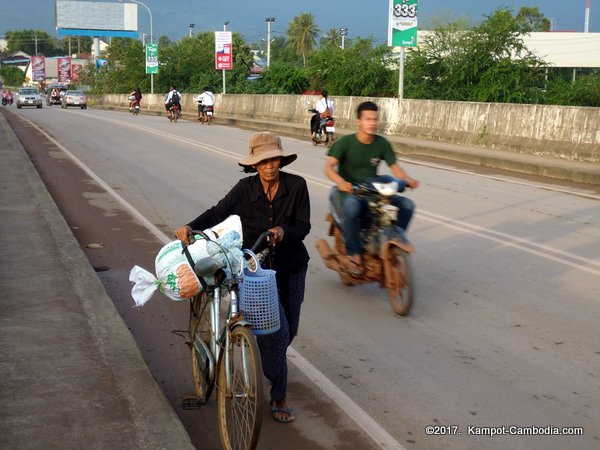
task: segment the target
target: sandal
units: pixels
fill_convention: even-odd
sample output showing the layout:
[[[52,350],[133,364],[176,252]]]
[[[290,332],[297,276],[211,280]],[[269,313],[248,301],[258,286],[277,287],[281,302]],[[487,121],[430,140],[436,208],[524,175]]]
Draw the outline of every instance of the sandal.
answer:
[[[271,408],[271,411],[273,415],[274,420],[281,423],[291,423],[295,421],[295,416],[293,415],[294,409],[290,408],[283,409],[277,408],[273,405]]]

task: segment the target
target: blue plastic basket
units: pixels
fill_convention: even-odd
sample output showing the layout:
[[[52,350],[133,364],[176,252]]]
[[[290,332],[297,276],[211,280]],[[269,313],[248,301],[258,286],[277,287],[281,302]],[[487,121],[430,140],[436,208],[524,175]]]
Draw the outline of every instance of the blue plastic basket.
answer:
[[[280,327],[280,321],[279,302],[276,281],[276,272],[273,270],[261,268],[258,259],[254,253],[248,250],[243,251],[253,258],[257,269],[253,271],[246,267],[243,272],[240,285],[240,308],[246,320],[252,325],[252,329],[255,335],[264,335],[276,332]]]

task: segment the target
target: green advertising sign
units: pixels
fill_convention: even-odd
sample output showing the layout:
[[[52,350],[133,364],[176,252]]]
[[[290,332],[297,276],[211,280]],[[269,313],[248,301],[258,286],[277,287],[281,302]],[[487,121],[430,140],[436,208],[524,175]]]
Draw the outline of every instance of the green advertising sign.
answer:
[[[388,45],[392,46],[413,47],[417,47],[417,26],[418,0],[390,0],[389,24],[388,33]]]
[[[146,43],[146,74],[158,74],[159,72],[158,44]]]

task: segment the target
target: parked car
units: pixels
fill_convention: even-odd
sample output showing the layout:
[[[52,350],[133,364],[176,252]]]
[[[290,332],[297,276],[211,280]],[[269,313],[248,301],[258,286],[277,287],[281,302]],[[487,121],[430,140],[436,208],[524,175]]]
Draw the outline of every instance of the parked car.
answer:
[[[87,99],[84,93],[80,91],[76,90],[67,90],[62,97],[61,102],[61,107],[65,109],[70,106],[74,106],[79,107],[82,109],[87,109]]]
[[[22,108],[24,106],[34,106],[40,109],[43,108],[42,97],[38,89],[34,87],[23,87],[18,89],[16,96],[16,105],[18,109]]]

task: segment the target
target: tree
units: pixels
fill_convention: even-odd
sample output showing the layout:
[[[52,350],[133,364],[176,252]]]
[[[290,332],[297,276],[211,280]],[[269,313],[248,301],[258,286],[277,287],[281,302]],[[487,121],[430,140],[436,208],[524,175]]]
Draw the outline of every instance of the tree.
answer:
[[[20,86],[22,83],[24,78],[24,74],[22,70],[17,67],[8,66],[4,66],[0,65],[0,79],[3,81],[4,85],[11,86]]]
[[[30,55],[35,55],[37,49],[37,54],[41,54],[47,56],[55,56],[61,54],[61,50],[57,49],[57,41],[49,35],[46,31],[28,29],[20,31],[10,31],[6,32],[7,46],[8,53],[14,53],[18,51],[21,51]]]
[[[303,66],[306,67],[308,57],[309,53],[313,50],[316,44],[316,37],[319,32],[319,30],[314,21],[314,15],[310,13],[301,13],[292,19],[288,26],[287,32],[289,41],[295,50],[302,56]]]
[[[320,47],[323,48],[332,49],[341,46],[341,36],[339,32],[336,28],[331,28],[320,40]]]
[[[530,32],[546,32],[551,30],[551,21],[542,14],[537,7],[521,7],[518,12],[515,18],[520,30],[525,33]]]
[[[322,48],[313,52],[310,57],[308,71],[311,87],[318,90],[327,89],[332,95],[357,96],[382,96],[393,95],[392,73],[396,73],[388,63],[390,59],[390,52],[388,46],[373,47],[373,39],[366,39],[356,38],[353,46],[344,50],[338,47],[328,48]]]
[[[521,36],[521,28],[509,8],[500,8],[495,11],[480,24],[467,32],[459,32],[452,28],[437,30],[422,48],[410,53],[407,64],[406,91],[409,97],[470,101],[531,103],[539,99],[543,85],[544,62],[526,49]]]
[[[300,94],[308,88],[309,83],[305,73],[305,70],[294,65],[279,63],[274,63],[261,75],[260,82],[262,92],[274,94]]]

